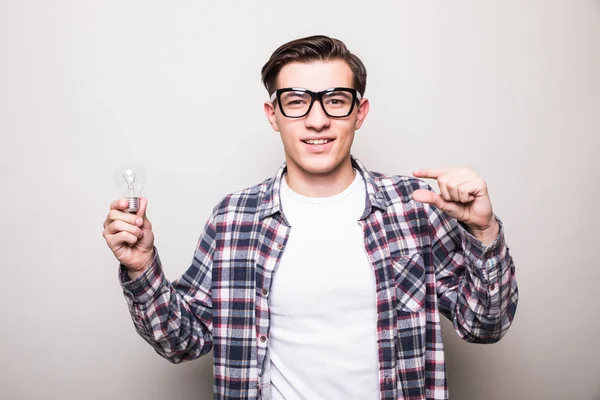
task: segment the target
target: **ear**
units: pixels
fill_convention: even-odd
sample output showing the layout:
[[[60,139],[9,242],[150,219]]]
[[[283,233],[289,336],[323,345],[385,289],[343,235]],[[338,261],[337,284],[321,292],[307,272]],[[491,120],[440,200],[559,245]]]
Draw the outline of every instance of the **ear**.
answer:
[[[269,123],[274,131],[279,132],[279,130],[276,119],[276,114],[275,107],[272,102],[268,101],[267,100],[264,104],[263,109],[264,107],[264,112],[269,122]]]
[[[358,106],[357,118],[356,123],[355,129],[358,130],[362,125],[368,113],[370,108],[370,104],[368,99],[366,98],[362,98]]]

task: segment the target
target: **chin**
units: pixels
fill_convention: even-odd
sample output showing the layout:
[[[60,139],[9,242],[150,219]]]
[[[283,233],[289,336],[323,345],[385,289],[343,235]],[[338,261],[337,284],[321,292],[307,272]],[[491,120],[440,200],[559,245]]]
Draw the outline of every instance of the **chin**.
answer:
[[[321,158],[319,157],[305,157],[298,165],[301,169],[309,173],[313,174],[322,175],[326,175],[331,173],[340,167],[341,162],[332,157]]]

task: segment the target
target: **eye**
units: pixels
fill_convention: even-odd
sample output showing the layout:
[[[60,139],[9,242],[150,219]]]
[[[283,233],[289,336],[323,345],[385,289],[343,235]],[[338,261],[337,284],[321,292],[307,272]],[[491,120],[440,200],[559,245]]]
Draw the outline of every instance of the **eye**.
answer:
[[[305,106],[307,103],[307,101],[303,99],[291,99],[285,102],[285,104],[286,107],[298,107]]]
[[[342,96],[337,96],[335,97],[330,97],[326,98],[325,103],[325,105],[335,107],[341,107],[345,106],[348,102],[346,98]]]
[[[305,92],[297,91],[290,91],[282,94],[281,97],[282,104],[285,108],[294,109],[299,109],[307,107],[310,102],[310,97]]]

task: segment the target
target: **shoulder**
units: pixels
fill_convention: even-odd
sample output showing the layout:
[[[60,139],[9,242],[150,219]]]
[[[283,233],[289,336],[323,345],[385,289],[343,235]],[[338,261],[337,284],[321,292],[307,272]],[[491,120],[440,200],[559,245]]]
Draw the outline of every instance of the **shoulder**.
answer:
[[[377,172],[369,172],[374,180],[376,187],[389,203],[403,203],[412,202],[412,193],[416,190],[420,189],[431,190],[432,188],[425,182],[419,179],[410,176],[398,175],[388,175]]]
[[[229,194],[223,197],[216,205],[213,210],[213,217],[217,217],[233,213],[252,214],[257,212],[259,208],[271,194],[275,178],[271,177],[259,183],[249,187]]]

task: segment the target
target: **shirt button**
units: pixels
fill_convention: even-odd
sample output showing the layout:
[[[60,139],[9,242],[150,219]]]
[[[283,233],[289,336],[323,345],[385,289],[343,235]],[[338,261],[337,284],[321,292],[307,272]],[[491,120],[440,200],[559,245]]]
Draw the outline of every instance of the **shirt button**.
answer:
[[[263,287],[262,292],[263,296],[267,296],[269,292],[268,289],[264,288]]]
[[[392,378],[390,377],[386,377],[385,380],[386,385],[390,385],[392,382]]]
[[[265,343],[267,339],[265,335],[261,335],[260,337],[260,341],[264,343],[264,341]]]
[[[489,286],[490,290],[493,290],[491,291],[495,290],[496,286],[495,284],[492,284]]]
[[[283,249],[284,245],[283,247],[283,244],[279,243],[277,245],[277,249],[279,250]]]

